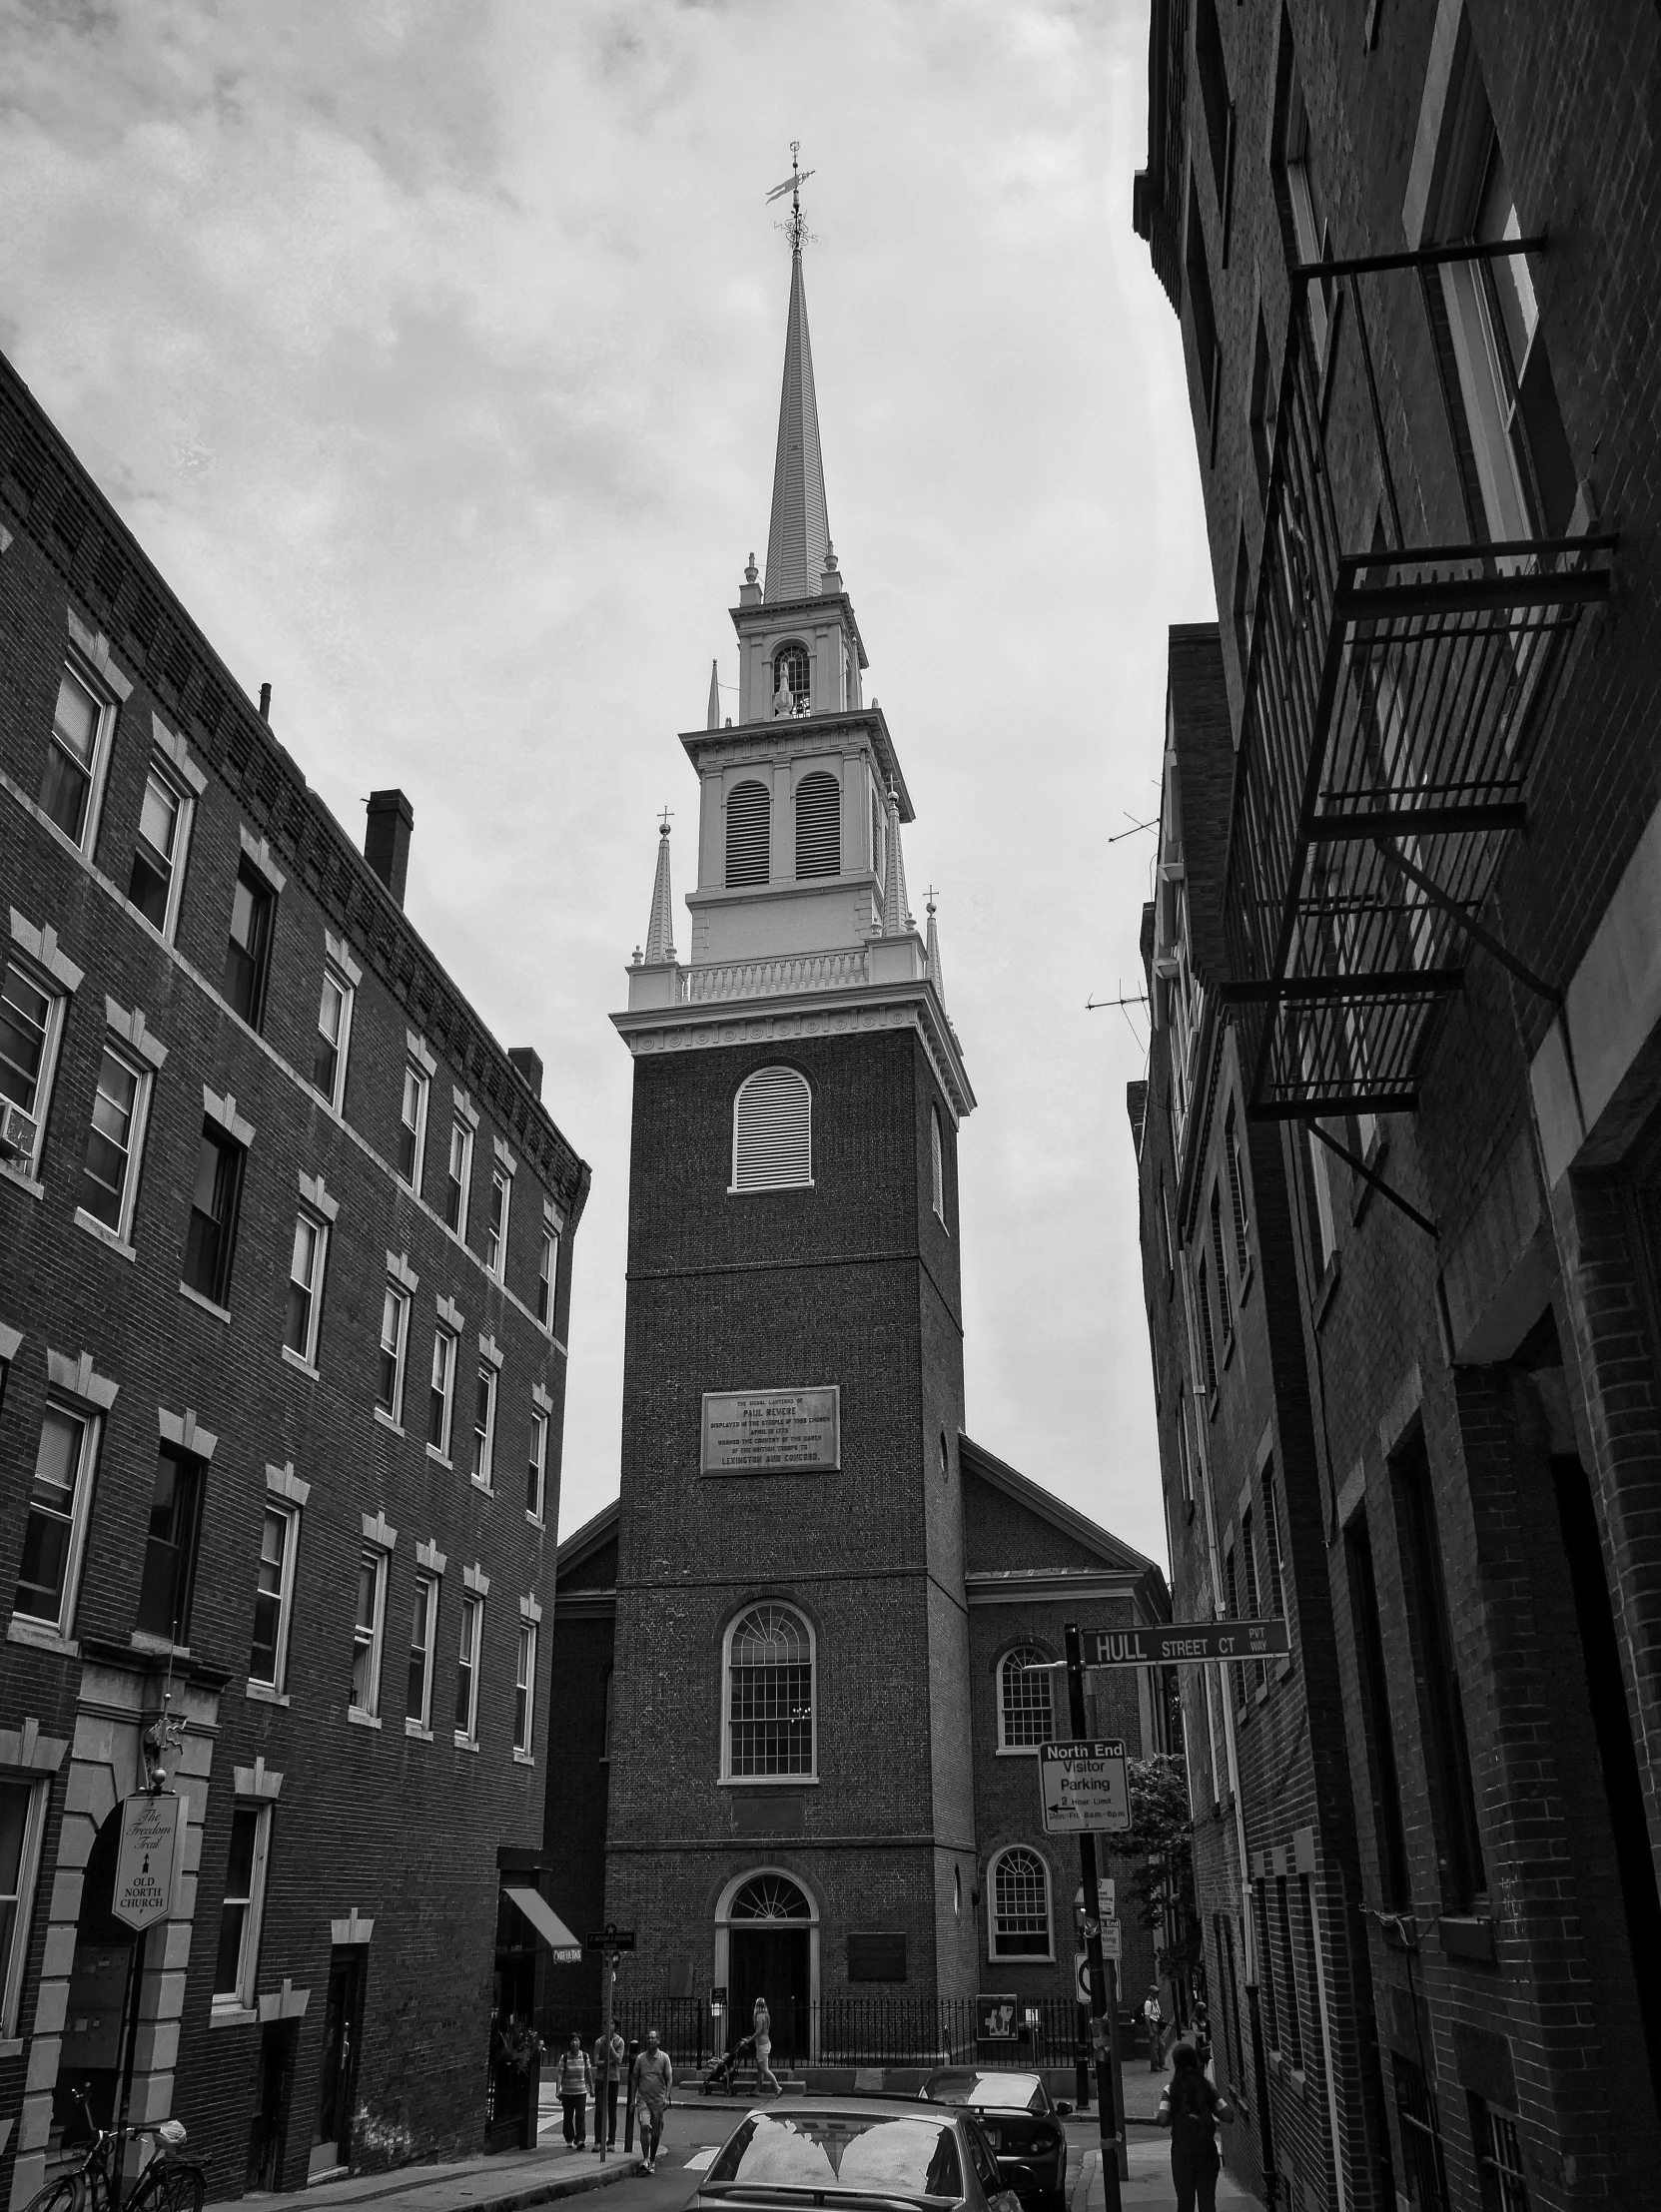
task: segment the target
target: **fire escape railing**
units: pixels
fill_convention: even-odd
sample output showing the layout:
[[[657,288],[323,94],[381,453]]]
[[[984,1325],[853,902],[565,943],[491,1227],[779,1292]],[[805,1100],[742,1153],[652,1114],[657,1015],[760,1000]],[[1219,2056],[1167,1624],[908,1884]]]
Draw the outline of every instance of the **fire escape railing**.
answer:
[[[1459,986],[1472,938],[1528,977],[1476,919],[1526,808],[1529,769],[1560,692],[1583,611],[1609,594],[1614,536],[1586,533],[1500,542],[1405,543],[1360,279],[1428,270],[1441,263],[1541,250],[1533,239],[1378,257],[1296,270],[1275,419],[1234,787],[1225,904],[1229,999],[1243,1028],[1250,1111],[1292,1117],[1411,1109],[1433,1009]],[[1409,415],[1397,381],[1397,445],[1417,467],[1458,467],[1447,406],[1431,426]],[[1332,461],[1348,483],[1377,485],[1374,511],[1339,521]],[[1341,407],[1335,404],[1343,347],[1351,352]],[[1426,306],[1417,344],[1434,347]],[[1312,287],[1320,287],[1318,324],[1306,312]]]

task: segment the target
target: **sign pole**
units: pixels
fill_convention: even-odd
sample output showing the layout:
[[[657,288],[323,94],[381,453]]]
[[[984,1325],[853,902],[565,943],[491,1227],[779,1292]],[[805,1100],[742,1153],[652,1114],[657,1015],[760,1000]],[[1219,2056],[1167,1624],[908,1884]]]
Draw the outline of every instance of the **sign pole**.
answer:
[[[609,2091],[613,2016],[613,1986],[615,1979],[616,1957],[612,1952],[602,1953],[603,2000],[602,2005],[602,2052],[596,2115],[596,2130],[599,2158],[602,2167],[606,2160],[609,2111]]]
[[[1086,1946],[1089,1965],[1091,2033],[1095,2059],[1105,2212],[1122,2212],[1121,2163],[1123,2139],[1110,2046],[1113,2029],[1109,2006],[1110,1989],[1101,1938],[1095,1837],[1087,1831],[1080,1836],[1081,1874],[1084,1893]],[[1071,1724],[1075,1740],[1087,1736],[1081,1630],[1076,1624],[1068,1624],[1065,1633]]]

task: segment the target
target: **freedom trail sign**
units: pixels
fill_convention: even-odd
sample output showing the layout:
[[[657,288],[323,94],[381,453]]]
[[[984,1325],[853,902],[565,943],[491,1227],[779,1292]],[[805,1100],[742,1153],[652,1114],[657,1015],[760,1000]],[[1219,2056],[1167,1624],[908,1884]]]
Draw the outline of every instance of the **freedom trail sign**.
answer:
[[[1078,1740],[1042,1745],[1039,1752],[1044,1827],[1047,1834],[1109,1834],[1126,1832],[1132,1827],[1124,1740]]]
[[[1290,1650],[1285,1620],[1221,1620],[1209,1622],[1172,1624],[1163,1628],[1144,1628],[1087,1632],[1085,1639],[1085,1666],[1095,1668],[1173,1664],[1188,1661],[1239,1661],[1283,1656]]]

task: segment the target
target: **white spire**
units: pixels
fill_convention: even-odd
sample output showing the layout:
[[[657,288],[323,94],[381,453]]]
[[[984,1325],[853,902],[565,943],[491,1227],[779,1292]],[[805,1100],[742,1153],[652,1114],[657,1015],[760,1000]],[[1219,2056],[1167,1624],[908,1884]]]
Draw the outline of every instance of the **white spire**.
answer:
[[[717,660],[712,659],[706,726],[710,731],[720,727],[720,710]]]
[[[907,901],[900,833],[900,820],[897,790],[891,780],[888,790],[886,877],[882,934],[889,937],[904,934],[914,928]]]
[[[936,917],[935,895],[932,885],[927,895],[926,910],[927,920],[926,949],[928,972],[943,1007],[945,1002]]]
[[[676,958],[672,935],[669,839],[669,810],[665,809],[660,825],[655,876],[644,958],[647,966],[672,964]]]

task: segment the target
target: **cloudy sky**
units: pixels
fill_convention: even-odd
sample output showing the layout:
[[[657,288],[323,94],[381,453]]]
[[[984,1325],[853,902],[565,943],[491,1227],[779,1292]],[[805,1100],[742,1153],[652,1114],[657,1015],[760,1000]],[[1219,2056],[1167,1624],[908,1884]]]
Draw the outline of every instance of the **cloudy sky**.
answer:
[[[1121,834],[1156,808],[1166,624],[1214,614],[1177,327],[1130,225],[1130,184],[1146,146],[1147,0],[499,0],[0,1],[0,342],[251,694],[269,679],[280,735],[355,839],[372,786],[403,784],[415,806],[409,912],[499,1037],[543,1053],[548,1106],[594,1168],[577,1247],[561,1530],[582,1522],[617,1489],[630,1060],[608,1023],[647,917],[657,809],[677,809],[677,891],[687,890],[695,785],[674,733],[703,723],[711,656],[736,676],[729,607],[750,549],[764,553],[789,256],[763,200],[800,139],[815,243],[807,278],[832,532],[919,815],[905,852],[912,893],[936,884],[948,996],[981,1105],[960,1137],[969,1426],[980,1442],[1164,1559],[1125,1086],[1144,1067],[1144,1010],[1085,1013],[1086,999],[1140,990],[1137,931],[1153,838]]]

